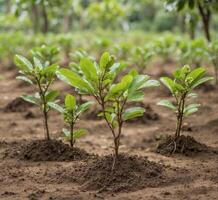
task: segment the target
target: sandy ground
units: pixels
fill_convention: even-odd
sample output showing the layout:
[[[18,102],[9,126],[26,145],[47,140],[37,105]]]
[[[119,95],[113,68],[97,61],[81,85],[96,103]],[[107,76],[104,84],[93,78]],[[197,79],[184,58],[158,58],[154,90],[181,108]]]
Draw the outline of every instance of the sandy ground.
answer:
[[[154,149],[157,144],[156,138],[162,135],[174,133],[175,125],[175,118],[174,114],[164,108],[157,106],[156,103],[163,98],[170,98],[163,86],[156,89],[148,89],[146,93],[145,104],[150,106],[154,113],[158,114],[158,119],[150,119],[146,120],[142,123],[138,121],[126,124],[124,128],[120,151],[133,155],[147,156],[148,160],[175,169],[176,173],[171,173],[172,182],[163,184],[152,187],[146,187],[135,191],[115,192],[102,192],[100,193],[96,190],[90,190],[84,189],[84,185],[73,181],[69,178],[63,179],[63,174],[73,177],[73,173],[67,173],[74,168],[78,168],[84,161],[58,162],[57,161],[41,162],[21,161],[15,158],[4,158],[3,153],[6,147],[5,146],[13,148],[13,141],[22,142],[24,140],[31,140],[42,139],[44,135],[41,116],[37,108],[33,107],[27,107],[17,112],[5,111],[7,104],[18,97],[24,92],[30,92],[33,90],[14,79],[16,72],[15,70],[10,71],[1,67],[0,94],[0,185],[0,199],[9,200],[23,200],[28,199],[35,200],[39,199],[46,200],[69,200],[73,199],[78,200],[108,199],[113,200],[207,200],[218,200],[218,155],[213,152],[195,154],[191,156],[179,155],[174,155],[170,157],[165,156],[155,153]],[[183,134],[191,135],[198,141],[214,148],[218,148],[218,116],[216,111],[218,110],[218,90],[204,87],[196,91],[200,97],[197,101],[203,105],[196,114],[185,120],[185,124]],[[88,120],[84,118],[79,122],[78,127],[88,128],[89,134],[76,143],[76,146],[81,148],[89,152],[103,156],[112,153],[112,145],[111,134],[103,120]],[[53,138],[58,139],[62,137],[61,130],[64,124],[60,116],[54,112],[50,112],[49,124]],[[60,82],[54,86],[62,92],[71,91],[69,87]],[[157,75],[159,69],[153,70],[153,75]],[[21,106],[16,104],[15,109]],[[3,146],[4,141],[9,143]]]

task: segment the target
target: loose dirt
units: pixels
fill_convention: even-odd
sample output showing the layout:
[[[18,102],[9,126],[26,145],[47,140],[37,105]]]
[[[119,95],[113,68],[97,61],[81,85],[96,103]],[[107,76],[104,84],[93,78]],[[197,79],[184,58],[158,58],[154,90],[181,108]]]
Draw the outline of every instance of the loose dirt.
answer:
[[[76,151],[72,150],[66,142],[58,142],[63,139],[61,131],[64,126],[64,122],[59,114],[53,111],[49,112],[49,125],[52,139],[52,143],[44,143],[44,130],[40,112],[35,106],[29,105],[17,99],[22,93],[32,93],[33,89],[14,79],[17,70],[7,70],[1,66],[0,71],[2,78],[0,83],[0,199],[7,200],[88,200],[96,200],[100,199],[111,200],[210,200],[218,200],[218,157],[216,151],[201,151],[192,155],[186,155],[178,153],[168,156],[154,152],[158,144],[158,139],[163,138],[167,135],[174,135],[176,122],[175,115],[165,108],[155,105],[159,100],[165,98],[172,100],[163,86],[157,88],[147,89],[143,105],[148,106],[145,120],[138,119],[130,123],[125,124],[120,147],[121,156],[117,165],[117,170],[111,172],[111,168],[113,147],[112,136],[107,126],[103,120],[96,120],[93,113],[88,117],[80,120],[76,128],[86,128],[90,134],[76,142]],[[205,144],[208,148],[217,149],[218,145],[218,116],[216,110],[218,110],[218,92],[216,87],[206,86],[196,90],[199,96],[196,102],[202,105],[198,112],[185,121],[182,133],[192,144],[196,144],[190,137],[194,138],[197,144]],[[165,66],[161,65],[154,65],[149,71],[151,77],[159,78],[158,72],[162,70],[168,73],[175,69],[171,62]],[[74,91],[59,80],[54,87],[62,93]],[[190,145],[185,149],[189,152]]]

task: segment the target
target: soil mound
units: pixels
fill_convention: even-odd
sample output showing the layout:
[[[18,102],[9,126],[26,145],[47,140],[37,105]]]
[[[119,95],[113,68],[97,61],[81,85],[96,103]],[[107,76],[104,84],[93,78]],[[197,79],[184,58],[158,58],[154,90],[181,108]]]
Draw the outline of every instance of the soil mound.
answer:
[[[86,159],[89,155],[87,152],[78,148],[72,148],[68,145],[63,143],[63,142],[55,140],[48,140],[50,141],[42,140],[36,140],[29,142],[25,142],[18,144],[19,143],[10,145],[10,147],[6,149],[5,153],[5,157],[16,158],[21,159],[19,160],[40,161],[69,161]]]
[[[85,189],[92,190],[97,190],[107,192],[124,192],[135,191],[141,189],[145,187],[154,187],[158,186],[161,182],[161,178],[163,169],[162,165],[149,161],[144,157],[134,156],[130,156],[123,154],[121,154],[118,159],[115,167],[112,172],[113,157],[112,155],[101,157],[96,158],[98,159],[92,160],[77,171],[76,171],[78,179],[77,181],[82,184]]]
[[[162,154],[167,155],[175,153],[181,153],[187,155],[200,152],[207,152],[209,148],[204,144],[202,144],[196,141],[193,137],[189,136],[187,136],[181,135],[176,141],[173,136],[169,136],[162,139],[158,145],[157,148],[157,152]]]
[[[4,109],[5,112],[22,112],[26,111],[29,108],[33,106],[34,105],[30,103],[28,102],[27,102],[20,97],[16,98],[7,104]]]

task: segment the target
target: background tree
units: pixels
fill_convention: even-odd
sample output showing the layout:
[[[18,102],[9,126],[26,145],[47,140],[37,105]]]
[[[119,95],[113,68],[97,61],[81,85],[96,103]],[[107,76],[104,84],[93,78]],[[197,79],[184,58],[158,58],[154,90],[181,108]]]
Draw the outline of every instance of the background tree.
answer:
[[[211,36],[210,29],[212,17],[213,12],[217,10],[218,6],[218,2],[215,0],[166,0],[166,8],[169,10],[177,9],[178,12],[182,11],[183,9],[188,8],[191,14],[193,11],[193,10],[197,9],[199,14],[200,15],[206,39],[210,42],[211,40]]]

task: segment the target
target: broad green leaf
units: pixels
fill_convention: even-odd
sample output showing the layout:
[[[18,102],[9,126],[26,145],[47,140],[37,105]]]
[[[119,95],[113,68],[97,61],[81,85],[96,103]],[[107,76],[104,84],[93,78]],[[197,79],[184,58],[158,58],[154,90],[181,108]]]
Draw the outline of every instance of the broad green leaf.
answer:
[[[58,74],[58,78],[59,78],[67,83],[69,83],[74,87],[78,88],[79,90],[84,91],[90,93],[94,93],[94,88],[86,81],[74,72],[68,69],[60,69]]]
[[[53,102],[48,102],[48,106],[61,113],[64,113],[64,109],[59,105]]]
[[[159,105],[164,106],[171,109],[175,111],[176,109],[176,107],[172,104],[173,103],[168,100],[161,100],[161,101],[156,104]]]
[[[92,60],[88,58],[83,58],[80,62],[80,67],[84,74],[87,79],[93,81],[97,81],[98,79],[97,69],[96,68]]]
[[[14,61],[16,65],[21,71],[25,72],[29,72],[33,70],[33,67],[30,61],[24,57],[20,55],[15,55]]]
[[[117,74],[123,70],[126,66],[126,65],[119,63],[115,63],[111,66],[110,71],[112,73],[113,73]]]
[[[135,75],[132,82],[131,83],[130,87],[129,88],[129,93],[131,93],[141,88],[143,85],[144,84],[148,81],[149,77],[150,76],[144,75]]]
[[[125,121],[133,118],[138,117],[143,115],[145,111],[145,109],[141,107],[132,107],[134,108],[130,108],[126,110],[125,111],[122,116],[123,120]]]
[[[103,53],[103,54],[100,59],[100,67],[103,69],[105,69],[110,61],[110,54],[107,52]]]
[[[160,78],[160,81],[172,92],[170,93],[174,93],[175,89],[174,81],[171,79],[167,77],[164,77]]]
[[[159,79],[161,80],[161,81],[171,92],[173,94],[177,91],[181,91],[185,89],[180,85],[176,83],[171,79],[167,77],[163,77]]]
[[[188,110],[183,114],[186,116],[188,116],[198,111],[198,108],[192,108]]]
[[[41,62],[38,58],[34,57],[33,59],[35,68],[36,67],[40,67],[38,68],[43,69],[43,66]]]
[[[16,78],[17,80],[21,80],[26,82],[32,85],[33,85],[33,82],[28,78],[24,76],[17,76]]]
[[[54,90],[55,91],[51,91],[46,94],[45,99],[47,102],[51,102],[55,100],[59,95],[59,92]]]
[[[60,67],[56,64],[52,64],[54,65],[50,65],[44,68],[43,71],[44,74],[55,74],[56,72],[59,68]]]
[[[94,102],[93,101],[89,101],[85,103],[84,103],[79,106],[77,111],[77,115],[79,115],[89,109],[92,104],[93,106]]]
[[[134,78],[130,75],[125,75],[118,84],[113,85],[110,90],[108,96],[114,96],[112,95],[117,94],[120,93],[118,94],[125,92],[126,88],[127,90],[130,85],[133,79]]]
[[[74,139],[77,139],[82,137],[86,135],[87,134],[87,130],[85,129],[79,129],[75,131],[74,130],[73,135]]]
[[[36,98],[36,97],[29,95],[22,95],[21,98],[28,102],[33,103],[31,104],[39,105],[39,99]]]
[[[192,104],[188,105],[188,106],[184,108],[184,114],[187,116],[197,111],[198,111],[198,109],[200,106],[200,104]]]
[[[189,79],[193,80],[190,82],[190,86],[196,85],[195,84],[197,81],[203,77],[206,71],[206,69],[201,67],[195,69],[189,73],[186,79],[188,80]]]
[[[130,102],[139,102],[144,100],[144,93],[140,91],[135,91],[137,92],[131,93],[132,94],[128,95],[128,97],[127,101]]]
[[[213,77],[205,77],[200,79],[191,86],[191,89],[193,89],[202,84],[206,82],[214,79]]]
[[[76,98],[73,96],[69,94],[67,94],[67,96],[65,98],[65,105],[66,109],[73,110],[75,109],[76,105]]]
[[[187,96],[187,97],[192,98],[196,98],[198,95],[195,93],[189,93]]]
[[[156,87],[160,86],[160,85],[159,81],[155,80],[149,80],[147,81],[142,85],[140,89],[143,88]]]

